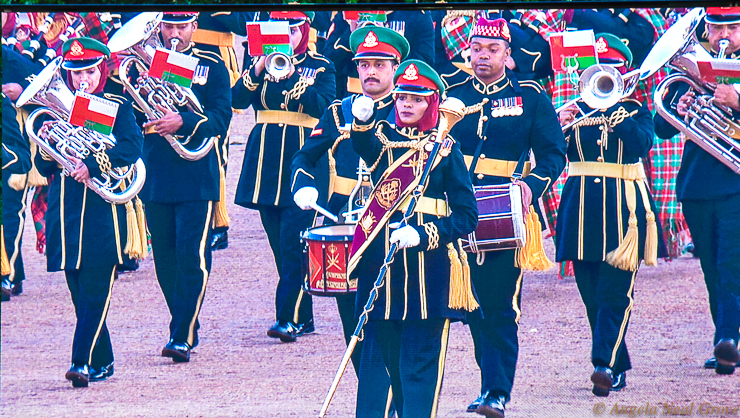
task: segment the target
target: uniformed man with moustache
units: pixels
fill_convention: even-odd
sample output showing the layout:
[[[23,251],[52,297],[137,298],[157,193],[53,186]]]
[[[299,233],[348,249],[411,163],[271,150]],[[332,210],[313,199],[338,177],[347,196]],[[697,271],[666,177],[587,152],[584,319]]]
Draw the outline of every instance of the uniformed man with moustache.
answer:
[[[531,81],[521,81],[504,65],[511,54],[509,24],[503,19],[490,20],[480,17],[471,35],[471,62],[474,73],[466,82],[450,89],[447,96],[461,99],[470,110],[479,109],[467,116],[453,128],[451,135],[459,141],[475,185],[508,184],[518,164],[524,177],[519,183],[522,187],[523,204],[526,209],[543,194],[564,168],[566,144],[551,101],[538,84]],[[475,346],[475,358],[482,372],[481,395],[467,409],[489,417],[502,418],[512,389],[518,353],[517,329],[520,313],[522,270],[516,262],[520,249],[484,252],[482,264],[470,262],[472,280],[481,306],[479,315],[470,315],[469,323]],[[528,158],[530,149],[536,160],[536,168],[531,169]],[[471,261],[476,259],[476,254],[468,254]]]
[[[360,158],[354,150],[349,139],[349,131],[352,121],[351,109],[353,100],[361,95],[351,95],[344,99],[334,101],[326,111],[300,151],[294,156],[292,164],[292,189],[295,203],[303,210],[313,210],[311,205],[317,203],[320,195],[315,173],[321,169],[319,162],[328,152],[330,156],[330,189],[328,193],[328,211],[341,216],[340,212],[348,207],[348,198],[354,188],[358,186],[358,165]],[[383,27],[367,26],[353,32],[350,38],[350,42],[361,83],[364,96],[370,97],[375,103],[375,112],[379,118],[386,119],[393,109],[393,99],[391,95],[395,70],[408,53],[409,47],[404,37],[397,32]],[[359,313],[355,311],[355,292],[336,296],[337,304],[343,328],[345,340],[349,341],[357,325]],[[355,371],[359,373],[359,364],[363,349],[361,341],[356,347],[352,355]],[[386,403],[379,403],[377,407],[385,407]],[[357,205],[353,202],[352,208],[357,210]]]
[[[717,374],[732,374],[740,362],[738,347],[740,336],[740,241],[737,232],[740,226],[740,177],[719,160],[692,141],[686,141],[680,169],[676,181],[676,191],[695,246],[694,254],[699,257],[707,289],[710,311],[715,326],[714,343],[714,357],[706,361],[704,368],[714,368]],[[740,55],[740,8],[732,7],[707,7],[705,19],[706,33],[712,55],[716,57],[720,50],[720,41],[727,39],[728,43],[724,58],[737,60]],[[670,86],[664,100],[665,107],[682,121],[696,101],[696,93],[686,83],[678,82]],[[718,84],[713,94],[714,105],[726,106],[731,109],[733,121],[737,121],[740,114],[740,99],[733,85]],[[679,132],[657,113],[654,118],[656,134],[661,138],[670,138]]]
[[[165,12],[159,29],[164,46],[169,49],[172,40],[177,39],[176,52],[198,59],[191,90],[202,106],[203,112],[192,111],[185,107],[170,109],[157,108],[165,114],[158,119],[147,121],[143,112],[137,115],[145,130],[144,161],[147,167],[147,179],[140,196],[144,202],[157,277],[171,315],[169,330],[169,341],[162,351],[162,356],[171,358],[176,362],[189,362],[192,349],[198,344],[198,317],[204,298],[211,267],[210,233],[214,214],[215,201],[219,201],[219,160],[215,147],[199,160],[189,161],[180,157],[164,137],[175,134],[183,142],[187,141],[186,149],[194,149],[210,139],[217,143],[225,137],[231,118],[231,94],[228,73],[223,62],[217,54],[201,49],[191,40],[197,28],[197,12]]]
[[[237,109],[245,109],[251,106],[256,110],[256,125],[251,131],[244,157],[244,161],[234,203],[247,208],[258,210],[274,256],[279,277],[275,298],[276,322],[269,328],[267,335],[285,342],[295,342],[298,336],[315,331],[311,297],[302,289],[300,233],[311,226],[314,214],[298,208],[292,200],[290,165],[295,154],[302,146],[335,95],[335,72],[333,64],[323,56],[308,50],[309,35],[312,12],[291,11],[287,12],[271,12],[271,20],[287,21],[290,26],[290,38],[293,54],[290,58],[292,65],[291,71],[283,76],[270,75],[265,66],[266,56],[252,57],[251,63],[243,72],[241,81],[234,86],[232,106]]]
[[[339,12],[334,17],[330,33],[322,53],[335,64],[337,71],[337,99],[341,99],[348,95],[361,93],[361,87],[356,67],[352,62],[353,56],[349,40],[352,32],[364,24],[384,26],[394,30],[406,38],[410,47],[407,59],[418,59],[424,61],[430,65],[434,65],[434,43],[433,39],[434,31],[431,15],[428,11],[416,10],[399,10],[386,13],[384,22],[363,23],[353,19],[345,19],[343,13]]]

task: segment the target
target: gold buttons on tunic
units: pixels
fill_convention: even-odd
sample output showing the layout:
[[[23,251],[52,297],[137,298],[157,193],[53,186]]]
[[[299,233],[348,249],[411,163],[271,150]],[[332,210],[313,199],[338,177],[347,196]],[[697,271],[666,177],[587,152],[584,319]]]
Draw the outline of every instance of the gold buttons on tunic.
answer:
[[[600,139],[598,140],[597,141],[597,145],[601,146],[602,144],[602,140]]]
[[[477,175],[477,177],[480,181],[481,180],[484,178],[484,174],[481,173]]]
[[[285,107],[285,103],[281,103],[280,106],[281,109],[285,109],[286,105]]]
[[[482,160],[486,158],[485,154],[480,154],[479,158]]]
[[[594,183],[600,183],[601,181],[601,179],[599,178],[595,178],[594,181]]]
[[[598,158],[597,156],[597,161],[602,162],[603,162],[604,158],[603,160],[603,157],[599,156]]]
[[[283,126],[284,128],[284,124],[282,123],[278,123],[278,126],[282,128]]]

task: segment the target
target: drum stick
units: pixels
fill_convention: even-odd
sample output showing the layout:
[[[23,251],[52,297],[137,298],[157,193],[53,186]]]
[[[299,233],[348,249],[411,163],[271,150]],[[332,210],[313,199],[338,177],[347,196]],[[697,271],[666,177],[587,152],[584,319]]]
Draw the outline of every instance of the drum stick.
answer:
[[[323,208],[316,203],[315,202],[310,205],[312,209],[313,209],[327,217],[336,223],[339,223],[339,218],[327,210]]]
[[[353,335],[351,338],[339,368],[336,374],[320,411],[319,416],[321,418],[325,417],[327,410],[344,372],[349,362],[359,339],[358,335]]]

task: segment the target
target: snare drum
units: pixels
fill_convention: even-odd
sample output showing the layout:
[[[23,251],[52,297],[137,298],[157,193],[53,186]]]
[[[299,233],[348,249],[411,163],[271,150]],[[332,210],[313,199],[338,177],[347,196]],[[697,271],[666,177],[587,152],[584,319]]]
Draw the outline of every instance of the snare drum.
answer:
[[[520,185],[510,184],[477,186],[474,189],[479,215],[478,225],[475,231],[469,235],[467,240],[463,239],[463,249],[468,252],[477,253],[489,251],[520,248],[524,246],[526,237],[526,231],[524,221],[521,189]]]
[[[333,296],[357,291],[357,279],[350,280],[347,274],[347,266],[355,228],[355,224],[339,224],[312,228],[304,232],[301,236],[303,244],[304,260],[303,288],[310,294],[316,296]]]

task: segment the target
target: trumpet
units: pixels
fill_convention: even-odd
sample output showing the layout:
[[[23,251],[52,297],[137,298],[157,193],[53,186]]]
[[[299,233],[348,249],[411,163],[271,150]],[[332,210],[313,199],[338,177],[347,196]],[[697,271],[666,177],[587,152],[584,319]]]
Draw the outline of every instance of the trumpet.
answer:
[[[113,52],[127,51],[130,55],[120,61],[118,77],[135,102],[145,113],[149,121],[160,119],[165,114],[157,109],[157,105],[174,112],[178,112],[178,106],[185,106],[192,112],[203,113],[202,107],[192,90],[167,81],[163,81],[150,77],[139,77],[135,84],[130,81],[133,77],[129,74],[134,65],[139,74],[149,71],[156,49],[162,47],[158,34],[158,26],[162,19],[163,12],[144,12],[134,17],[113,34],[108,43],[109,49]],[[198,147],[192,150],[184,147],[190,142],[191,137],[184,138],[179,135],[168,135],[163,136],[179,156],[185,160],[192,161],[198,160],[206,156],[214,146],[215,137],[206,138]],[[175,49],[179,41],[174,38],[170,49]]]
[[[105,135],[90,129],[72,125],[68,121],[74,101],[74,95],[66,85],[59,71],[62,61],[62,57],[57,57],[39,73],[17,100],[18,107],[28,104],[42,105],[30,114],[25,125],[29,138],[37,144],[41,150],[52,157],[63,169],[64,175],[68,175],[76,168],[73,159],[80,160],[87,158],[91,153],[95,154],[108,150],[116,145],[116,139],[111,135]],[[126,203],[135,197],[144,185],[146,173],[144,162],[140,158],[133,164],[126,167],[111,167],[98,178],[91,178],[85,182],[86,186],[110,203],[119,204]],[[51,117],[52,124],[47,128],[46,135],[39,135],[34,129],[36,119],[44,115]]]
[[[294,67],[290,56],[281,52],[274,52],[267,55],[265,62],[265,69],[269,75],[273,77],[277,81],[285,79],[292,72]]]

